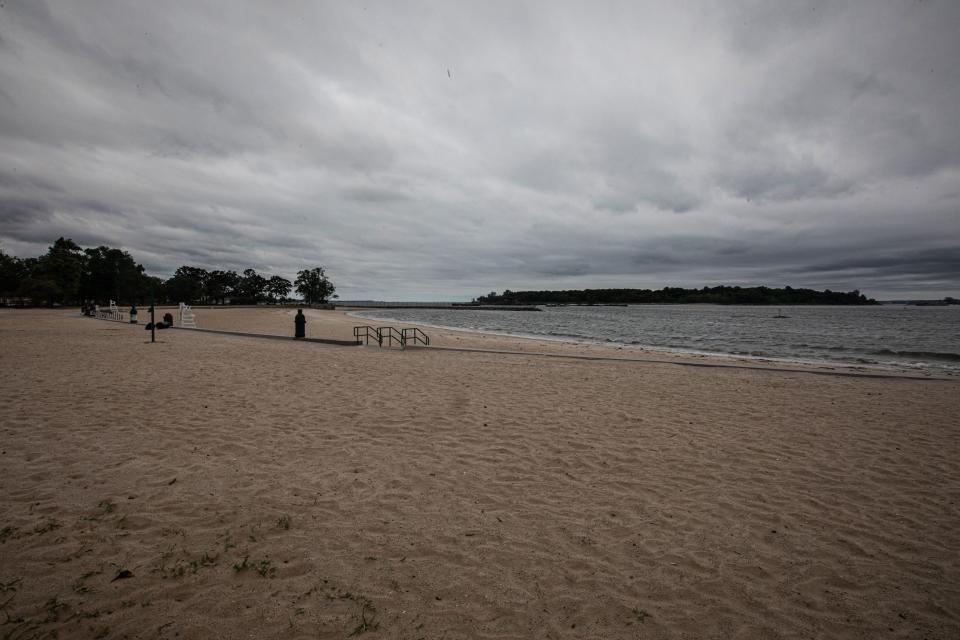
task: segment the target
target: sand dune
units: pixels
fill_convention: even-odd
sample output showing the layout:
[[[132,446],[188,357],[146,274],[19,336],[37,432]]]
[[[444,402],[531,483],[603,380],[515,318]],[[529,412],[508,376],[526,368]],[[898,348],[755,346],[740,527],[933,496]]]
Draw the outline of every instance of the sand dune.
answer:
[[[4,637],[220,638],[543,638],[960,638],[960,395],[956,381],[813,376],[801,371],[690,368],[657,363],[592,361],[432,350],[388,350],[260,340],[178,330],[161,332],[155,345],[142,328],[81,318],[58,311],[0,311],[0,599]],[[200,327],[284,334],[292,331],[292,310],[199,310]],[[584,354],[585,347],[431,331],[438,345]],[[336,312],[308,312],[308,335],[345,338],[356,321]]]

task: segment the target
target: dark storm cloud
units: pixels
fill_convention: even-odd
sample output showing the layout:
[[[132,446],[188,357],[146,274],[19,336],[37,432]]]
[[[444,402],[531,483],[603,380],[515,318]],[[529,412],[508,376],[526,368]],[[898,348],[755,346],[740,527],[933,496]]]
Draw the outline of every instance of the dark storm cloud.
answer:
[[[854,272],[885,276],[924,277],[940,278],[960,283],[960,245],[943,248],[914,251],[903,251],[864,256],[855,256],[842,260],[808,266],[806,270],[810,272]]]
[[[0,199],[0,220],[3,220],[4,224],[13,227],[21,227],[26,224],[37,221],[46,222],[51,215],[51,211],[44,202],[20,198]]]
[[[860,288],[872,296],[956,295],[957,269],[949,255],[960,245],[960,132],[955,109],[960,102],[960,4],[951,1],[830,3],[713,2],[412,4],[279,2],[89,3],[7,0],[0,12],[0,244],[6,252],[33,256],[62,234],[86,245],[123,246],[155,273],[166,276],[182,264],[293,275],[301,267],[324,264],[344,298],[467,297],[495,289],[721,284],[725,283]]]
[[[4,187],[19,191],[35,191],[33,190],[62,192],[62,190],[56,183],[38,176],[28,175],[22,175],[15,173],[10,173],[0,172],[0,187]]]

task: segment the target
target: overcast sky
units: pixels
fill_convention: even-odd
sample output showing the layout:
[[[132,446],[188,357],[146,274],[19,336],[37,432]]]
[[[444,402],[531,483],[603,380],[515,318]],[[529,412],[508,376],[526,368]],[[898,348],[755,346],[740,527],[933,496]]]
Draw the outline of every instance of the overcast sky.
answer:
[[[293,276],[299,268],[323,265],[345,299],[465,299],[494,290],[742,284],[861,290],[876,298],[960,295],[960,3],[955,0],[832,2],[490,2],[72,1],[0,0],[0,249],[22,257],[40,255],[61,234],[87,247],[102,244],[126,249],[154,275],[167,276],[181,264]]]

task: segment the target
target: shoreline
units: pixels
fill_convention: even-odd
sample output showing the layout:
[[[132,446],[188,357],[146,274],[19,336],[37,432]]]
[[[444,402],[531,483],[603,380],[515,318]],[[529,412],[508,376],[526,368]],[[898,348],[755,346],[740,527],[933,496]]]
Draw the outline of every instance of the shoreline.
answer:
[[[843,369],[852,372],[867,370],[875,373],[870,375],[925,379],[960,380],[960,371],[935,366],[909,367],[878,363],[853,363],[836,360],[821,360],[751,355],[665,348],[616,342],[591,340],[574,336],[555,337],[484,330],[394,319],[368,318],[358,314],[363,310],[341,310],[346,316],[360,319],[395,323],[459,333],[493,336],[500,338],[546,343],[551,345],[574,344],[600,350],[613,351],[629,350],[658,358],[675,359],[682,361],[693,358],[714,360],[721,364],[731,360],[746,368],[770,368],[766,367],[750,367],[743,363],[772,363],[782,365],[784,370],[815,368]],[[621,359],[610,355],[609,359]]]
[[[366,312],[366,308],[316,309],[303,307],[308,316],[325,319],[325,325],[340,330],[338,335],[310,336],[319,341],[353,342],[352,334],[343,331],[342,323],[329,323],[329,319],[335,317],[416,327],[468,338],[490,338],[502,342],[503,346],[492,348],[490,352],[519,353],[536,353],[524,348],[533,345],[544,347],[543,355],[552,355],[556,349],[574,356],[579,348],[600,354],[589,358],[601,360],[634,360],[640,362],[709,362],[729,367],[791,371],[795,370],[838,371],[865,376],[911,378],[950,381],[960,381],[960,370],[930,365],[916,367],[879,363],[854,363],[837,360],[819,360],[674,349],[615,342],[604,342],[569,336],[560,337],[511,333],[392,319],[368,318],[358,314]],[[266,305],[250,306],[213,305],[193,308],[202,311],[197,316],[202,329],[204,315],[240,314],[245,311],[261,314],[292,313],[297,305]],[[262,335],[283,335],[283,327],[275,326],[267,329]],[[178,310],[174,305],[157,305],[157,310]],[[233,333],[254,333],[237,328],[226,332]],[[643,358],[625,356],[624,352],[642,354]],[[213,329],[220,331],[226,329],[218,324]],[[67,307],[55,309],[59,311],[73,311]],[[148,319],[144,316],[139,324],[144,325]],[[10,313],[25,311],[9,309]],[[432,345],[437,346],[460,346],[456,345]]]
[[[567,337],[527,335],[390,319],[369,318],[359,315],[364,309],[312,309],[304,307],[307,316],[322,321],[324,330],[334,330],[334,335],[310,336],[319,341],[352,342],[352,320],[386,323],[431,330],[448,339],[430,347],[464,347],[468,351],[484,350],[494,353],[538,355],[566,355],[596,360],[649,362],[700,363],[725,367],[777,371],[794,371],[837,372],[866,377],[885,377],[950,381],[960,381],[960,372],[939,368],[901,367],[876,363],[852,363],[830,360],[797,359],[660,348],[613,342],[600,342]],[[223,318],[252,313],[264,317],[275,315],[291,315],[296,306],[214,306],[201,308],[197,316],[200,328],[239,334],[256,334],[239,325],[224,322]],[[263,327],[262,336],[284,336],[285,327],[275,322]],[[478,339],[495,341],[496,346],[478,343]],[[209,322],[213,317],[214,327],[204,326],[204,318]],[[157,309],[177,309],[177,307],[157,305]],[[452,344],[466,339],[468,345]]]

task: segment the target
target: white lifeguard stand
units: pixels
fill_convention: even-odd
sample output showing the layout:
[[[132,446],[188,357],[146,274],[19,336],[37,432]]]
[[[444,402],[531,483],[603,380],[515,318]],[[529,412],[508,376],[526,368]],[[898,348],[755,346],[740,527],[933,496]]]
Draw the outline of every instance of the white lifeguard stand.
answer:
[[[195,316],[191,309],[191,307],[181,302],[179,306],[180,318],[179,328],[191,328],[196,329],[197,327]]]

